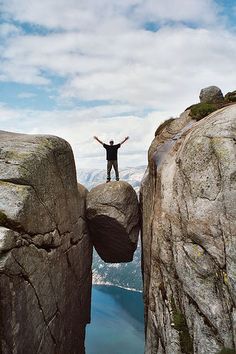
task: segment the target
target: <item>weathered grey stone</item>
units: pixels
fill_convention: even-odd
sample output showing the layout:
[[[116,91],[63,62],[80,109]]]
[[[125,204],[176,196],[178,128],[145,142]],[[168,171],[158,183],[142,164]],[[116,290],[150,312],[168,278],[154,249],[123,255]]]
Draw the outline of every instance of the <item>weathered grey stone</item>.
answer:
[[[98,253],[103,260],[110,263],[127,262],[132,261],[134,252],[137,246],[139,227],[139,209],[137,195],[133,188],[126,182],[120,181],[118,182],[111,182],[102,184],[92,189],[87,196],[87,211],[86,213],[89,223],[90,232],[92,237],[93,243]]]
[[[202,89],[199,96],[201,104],[202,103],[213,103],[222,102],[224,98],[221,89],[216,86],[210,86]]]
[[[10,133],[0,131],[0,314],[0,326],[1,330],[0,341],[0,353],[5,354],[11,353],[28,354],[63,354],[68,353],[79,354],[84,353],[84,342],[85,326],[90,320],[92,245],[88,236],[87,229],[83,224],[85,208],[85,198],[77,189],[76,175],[73,155],[69,144],[63,140],[53,136],[34,136]]]
[[[236,89],[235,91],[229,92],[225,95],[225,101],[228,102],[236,102]]]
[[[198,122],[192,121],[188,111],[184,112],[179,119],[171,120],[160,128],[149,150],[149,166],[142,182],[141,195],[141,207],[143,212],[142,229],[144,289],[146,334],[146,354],[166,353],[171,354],[189,353],[200,354],[218,354],[223,347],[236,349],[235,315],[236,311],[236,167],[236,105],[231,105],[215,112]]]

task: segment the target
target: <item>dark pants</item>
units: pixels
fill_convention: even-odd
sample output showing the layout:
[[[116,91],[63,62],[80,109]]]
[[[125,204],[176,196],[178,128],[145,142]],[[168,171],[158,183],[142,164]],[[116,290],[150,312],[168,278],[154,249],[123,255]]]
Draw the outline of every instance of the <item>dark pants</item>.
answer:
[[[119,180],[118,164],[117,160],[108,160],[107,163],[107,181],[110,181],[111,180],[111,176],[110,175],[112,167],[114,168],[116,177],[116,180]]]

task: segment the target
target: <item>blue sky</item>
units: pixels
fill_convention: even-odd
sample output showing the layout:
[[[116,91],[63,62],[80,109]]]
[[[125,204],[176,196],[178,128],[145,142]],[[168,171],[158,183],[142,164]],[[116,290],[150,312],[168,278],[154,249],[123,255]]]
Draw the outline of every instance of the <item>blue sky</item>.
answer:
[[[40,0],[0,0],[0,122],[2,130],[39,134],[52,134],[61,136],[70,142],[73,148],[78,168],[99,168],[104,166],[104,153],[92,138],[95,134],[106,142],[112,138],[117,142],[129,134],[131,138],[122,148],[120,159],[121,167],[140,165],[146,162],[147,151],[157,126],[171,116],[177,116],[190,104],[197,102],[200,89],[210,85],[218,85],[224,93],[236,89],[235,61],[236,57],[236,2],[232,0],[122,0],[118,2],[114,0]]]

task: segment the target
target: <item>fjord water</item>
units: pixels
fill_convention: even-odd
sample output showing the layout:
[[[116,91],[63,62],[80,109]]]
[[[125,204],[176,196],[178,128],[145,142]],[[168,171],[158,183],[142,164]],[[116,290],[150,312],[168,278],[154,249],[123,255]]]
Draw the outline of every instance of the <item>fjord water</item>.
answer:
[[[128,290],[114,286],[98,285],[94,285],[92,295],[92,305],[91,324],[87,326],[86,335],[86,354],[144,354],[144,334],[143,311],[142,293]]]

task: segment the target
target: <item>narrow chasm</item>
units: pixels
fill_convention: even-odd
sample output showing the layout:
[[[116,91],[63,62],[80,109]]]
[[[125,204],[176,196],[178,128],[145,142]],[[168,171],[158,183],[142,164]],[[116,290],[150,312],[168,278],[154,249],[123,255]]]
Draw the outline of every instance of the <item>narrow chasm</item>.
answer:
[[[88,354],[92,354],[105,352],[114,353],[119,347],[119,352],[133,354],[144,354],[144,321],[141,270],[141,249],[138,240],[140,228],[140,209],[136,192],[130,184],[124,181],[101,184],[91,189],[87,196],[86,203],[86,212],[91,238],[94,246],[93,267],[92,312],[92,320],[86,331],[86,349]]]

